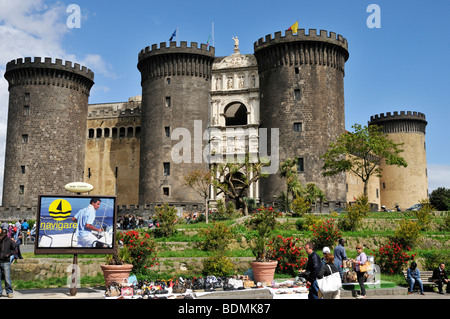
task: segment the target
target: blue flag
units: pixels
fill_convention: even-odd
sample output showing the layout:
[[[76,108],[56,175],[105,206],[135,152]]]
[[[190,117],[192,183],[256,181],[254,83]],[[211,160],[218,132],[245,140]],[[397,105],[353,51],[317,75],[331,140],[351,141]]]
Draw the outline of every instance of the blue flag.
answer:
[[[170,41],[172,41],[173,37],[177,36],[176,35],[177,30],[175,28],[175,30],[169,40]]]

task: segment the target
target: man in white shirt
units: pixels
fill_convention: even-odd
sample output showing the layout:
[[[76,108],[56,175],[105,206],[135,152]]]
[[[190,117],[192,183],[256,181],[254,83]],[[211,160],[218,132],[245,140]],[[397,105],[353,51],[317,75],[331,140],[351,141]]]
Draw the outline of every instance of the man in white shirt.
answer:
[[[80,210],[71,220],[78,223],[77,228],[78,240],[77,247],[93,247],[95,242],[98,241],[98,238],[92,234],[92,231],[96,231],[100,233],[103,231],[101,228],[97,228],[93,226],[94,221],[96,216],[96,212],[100,206],[101,202],[100,198],[91,198],[89,206],[85,208]]]

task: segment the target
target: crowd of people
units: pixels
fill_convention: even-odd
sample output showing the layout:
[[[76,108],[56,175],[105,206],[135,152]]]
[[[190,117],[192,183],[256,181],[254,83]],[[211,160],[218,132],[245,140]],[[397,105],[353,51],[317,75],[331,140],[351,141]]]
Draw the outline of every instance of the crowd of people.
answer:
[[[117,223],[119,229],[124,230],[132,229],[143,228],[145,223],[144,219],[140,216],[135,217],[135,216],[131,214],[127,214],[125,215],[119,216]]]
[[[305,271],[306,278],[309,289],[308,299],[340,299],[340,289],[330,292],[322,293],[319,288],[318,280],[338,272],[342,282],[343,276],[343,260],[351,260],[357,275],[357,280],[360,287],[360,294],[355,298],[360,299],[366,298],[366,291],[364,283],[365,271],[362,270],[362,266],[368,261],[367,255],[365,254],[361,245],[356,245],[357,257],[354,259],[349,259],[346,254],[345,241],[341,237],[332,254],[328,246],[322,249],[323,259],[316,253],[314,243],[310,242],[306,243],[305,250],[308,255],[308,259]],[[420,294],[424,295],[423,283],[420,278],[420,272],[415,261],[412,261],[407,271],[408,293],[412,295],[416,283],[418,285]],[[450,285],[448,275],[445,270],[445,264],[441,263],[433,272],[432,280],[437,284],[439,293],[444,295],[443,286],[447,285],[446,292],[450,294]]]

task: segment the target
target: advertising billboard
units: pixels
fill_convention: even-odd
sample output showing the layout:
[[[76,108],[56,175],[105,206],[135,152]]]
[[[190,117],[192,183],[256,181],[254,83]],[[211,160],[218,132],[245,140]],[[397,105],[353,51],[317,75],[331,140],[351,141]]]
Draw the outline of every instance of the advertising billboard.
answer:
[[[35,249],[35,254],[109,254],[113,253],[114,249],[116,225],[116,196],[76,196],[40,195],[39,197],[36,232]]]

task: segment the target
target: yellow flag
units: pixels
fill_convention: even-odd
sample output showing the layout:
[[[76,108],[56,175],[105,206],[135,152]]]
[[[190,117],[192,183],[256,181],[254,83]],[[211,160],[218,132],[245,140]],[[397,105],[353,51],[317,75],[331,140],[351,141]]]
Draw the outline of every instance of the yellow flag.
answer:
[[[295,33],[297,33],[298,27],[298,21],[294,23],[288,30],[292,30],[293,35]]]

